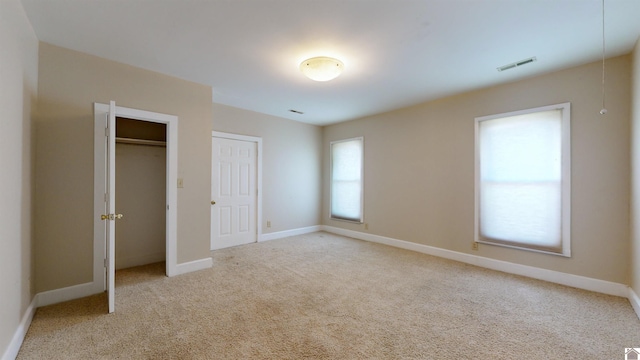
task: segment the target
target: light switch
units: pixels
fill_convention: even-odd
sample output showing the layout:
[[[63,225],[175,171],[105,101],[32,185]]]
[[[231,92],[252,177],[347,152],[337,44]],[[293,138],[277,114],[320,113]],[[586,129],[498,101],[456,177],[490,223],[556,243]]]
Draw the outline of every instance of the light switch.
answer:
[[[184,187],[183,184],[183,178],[178,178],[177,181],[177,186],[178,188],[182,188]]]

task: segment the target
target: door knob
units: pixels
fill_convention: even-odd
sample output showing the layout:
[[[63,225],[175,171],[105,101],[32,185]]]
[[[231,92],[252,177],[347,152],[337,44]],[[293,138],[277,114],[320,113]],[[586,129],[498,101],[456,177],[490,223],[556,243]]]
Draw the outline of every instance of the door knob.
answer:
[[[211,202],[211,205],[215,205],[216,203],[213,199]]]
[[[105,215],[101,215],[101,220],[114,220],[123,218],[123,214],[103,214]]]

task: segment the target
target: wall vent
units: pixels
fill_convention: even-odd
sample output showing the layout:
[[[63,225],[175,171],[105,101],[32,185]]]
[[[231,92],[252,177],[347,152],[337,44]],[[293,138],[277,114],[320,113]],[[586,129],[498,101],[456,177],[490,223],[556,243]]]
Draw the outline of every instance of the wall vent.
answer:
[[[304,114],[304,112],[292,109],[288,110],[293,113],[300,114]]]
[[[526,59],[516,62],[502,66],[497,68],[498,71],[504,71],[510,69],[528,64],[537,61],[537,57],[532,57],[527,59]]]

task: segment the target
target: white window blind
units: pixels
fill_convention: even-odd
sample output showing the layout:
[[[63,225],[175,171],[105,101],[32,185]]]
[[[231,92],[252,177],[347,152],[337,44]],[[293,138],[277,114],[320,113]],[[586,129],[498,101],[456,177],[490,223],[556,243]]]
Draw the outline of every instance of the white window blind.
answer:
[[[569,154],[569,103],[513,113],[490,116],[476,119],[476,134],[477,158],[476,173],[477,181],[476,190],[477,202],[476,206],[477,242],[524,248],[569,256],[570,163]]]
[[[332,142],[330,146],[331,158],[331,218],[351,221],[362,222],[363,216],[363,138],[350,139]]]

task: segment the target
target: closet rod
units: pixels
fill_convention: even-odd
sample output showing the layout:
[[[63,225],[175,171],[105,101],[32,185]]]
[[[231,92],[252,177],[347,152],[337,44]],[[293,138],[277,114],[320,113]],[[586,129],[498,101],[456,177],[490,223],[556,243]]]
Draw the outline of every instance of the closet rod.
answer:
[[[137,145],[159,146],[166,147],[166,141],[148,140],[131,138],[117,137],[116,138],[116,143],[132,144]]]

